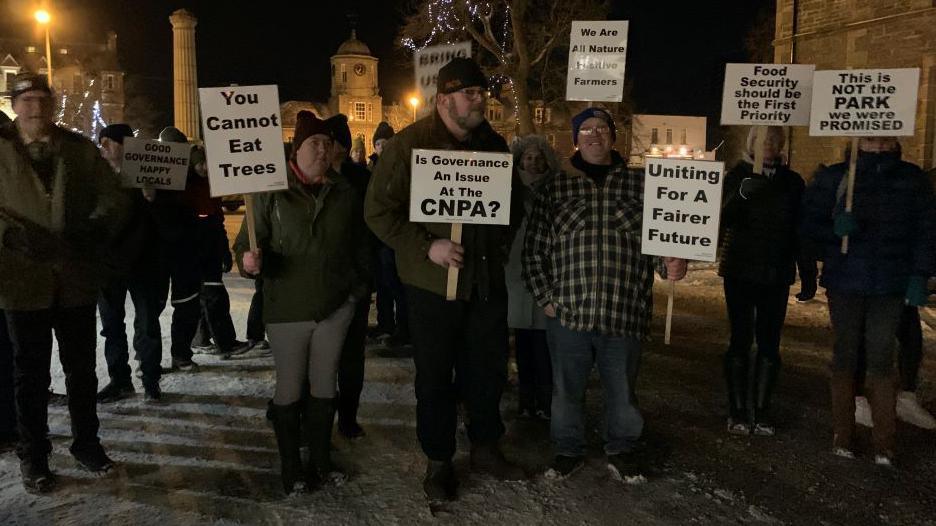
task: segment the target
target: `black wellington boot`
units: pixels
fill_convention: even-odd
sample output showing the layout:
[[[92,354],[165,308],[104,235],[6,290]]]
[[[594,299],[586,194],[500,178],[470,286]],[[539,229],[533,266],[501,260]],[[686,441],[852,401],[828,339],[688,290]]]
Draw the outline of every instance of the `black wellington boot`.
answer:
[[[729,403],[728,433],[739,435],[750,435],[750,426],[747,402],[748,394],[748,360],[725,356],[725,374]]]
[[[766,436],[773,436],[775,432],[775,427],[769,415],[770,402],[777,380],[780,368],[780,361],[764,357],[758,357],[756,364],[755,381],[754,421],[752,423],[752,431],[755,435]]]
[[[300,426],[300,402],[287,405],[270,404],[272,419],[281,461],[281,476],[284,489],[287,495],[296,492],[298,483],[302,482],[302,466],[299,449],[301,441]]]
[[[305,420],[304,425],[308,432],[308,442],[310,453],[310,462],[306,473],[308,482],[312,484],[322,481],[328,481],[338,485],[344,482],[346,476],[338,470],[331,461],[331,441],[336,409],[334,398],[318,398],[310,396],[307,400],[303,416]]]

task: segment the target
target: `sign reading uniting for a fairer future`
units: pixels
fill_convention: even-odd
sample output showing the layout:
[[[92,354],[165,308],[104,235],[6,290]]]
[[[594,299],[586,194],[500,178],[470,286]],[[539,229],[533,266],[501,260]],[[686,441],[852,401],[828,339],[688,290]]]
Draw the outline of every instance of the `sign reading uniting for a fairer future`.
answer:
[[[278,92],[277,85],[239,86],[199,89],[208,170],[212,197],[279,190],[287,188],[287,175],[284,155]]]
[[[918,67],[901,69],[866,69],[817,71],[814,76],[810,128],[810,136],[842,136],[857,137],[880,136],[910,136],[914,134],[920,71]]]
[[[722,162],[700,161],[666,158],[648,158],[646,162],[644,189],[644,203],[642,227],[642,253],[646,254],[703,261],[715,261],[718,241],[724,166]]]
[[[725,125],[803,126],[809,125],[809,117],[811,100],[814,65],[774,64],[738,64],[728,63],[726,67],[720,124]]]
[[[455,223],[497,225],[508,225],[510,220],[510,203],[513,159],[510,153],[413,149],[411,160],[410,221],[417,222]]]
[[[124,141],[124,151],[121,163],[120,177],[123,187],[181,191],[185,189],[192,145],[185,143],[162,142],[155,140],[146,140],[128,136]]]
[[[590,101],[621,102],[623,97],[628,27],[628,21],[572,21],[571,28],[566,96],[566,100],[575,101]]]

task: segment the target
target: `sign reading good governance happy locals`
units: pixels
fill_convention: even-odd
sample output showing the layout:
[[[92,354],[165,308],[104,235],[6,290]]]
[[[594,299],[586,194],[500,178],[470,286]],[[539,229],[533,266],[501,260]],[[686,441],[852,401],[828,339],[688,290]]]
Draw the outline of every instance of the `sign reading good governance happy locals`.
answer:
[[[510,202],[513,158],[510,153],[502,153],[413,149],[411,160],[411,173],[410,220],[416,222],[429,222],[504,225],[508,225],[510,218]]]
[[[772,64],[726,64],[721,117],[721,125],[805,126],[809,125],[809,119],[814,65]]]
[[[621,102],[623,95],[628,26],[628,21],[572,21],[571,28],[567,82],[566,100],[583,101],[606,101]]]
[[[720,162],[659,158],[648,158],[646,162],[642,235],[642,254],[673,257],[703,261],[715,261],[718,242],[724,163]]]
[[[124,149],[120,172],[120,176],[123,187],[132,188],[145,188],[180,191],[185,189],[188,172],[190,156],[192,146],[187,143],[176,143],[127,137],[123,142]]]
[[[852,137],[883,136],[909,136],[914,134],[920,70],[916,68],[900,69],[878,69],[817,71],[814,76],[810,129],[811,136],[848,136]]]
[[[287,187],[287,175],[283,149],[283,143],[277,86],[273,85],[241,86],[215,88],[200,88],[199,92],[211,193],[212,197],[279,190]]]

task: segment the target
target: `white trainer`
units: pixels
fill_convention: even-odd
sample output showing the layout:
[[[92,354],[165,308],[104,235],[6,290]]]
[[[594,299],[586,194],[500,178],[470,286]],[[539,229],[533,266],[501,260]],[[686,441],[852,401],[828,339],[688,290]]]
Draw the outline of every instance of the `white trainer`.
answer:
[[[870,405],[866,397],[862,396],[855,396],[855,420],[856,424],[868,427],[873,427],[873,423]]]
[[[896,415],[900,420],[924,429],[931,430],[936,429],[936,419],[923,407],[919,403],[914,392],[902,391],[898,393],[896,404]]]

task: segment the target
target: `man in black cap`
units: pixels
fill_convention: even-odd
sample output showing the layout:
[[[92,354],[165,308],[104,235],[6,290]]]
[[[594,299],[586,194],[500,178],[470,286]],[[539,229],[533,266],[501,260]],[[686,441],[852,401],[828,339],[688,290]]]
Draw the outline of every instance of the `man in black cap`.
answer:
[[[18,449],[23,484],[28,491],[49,492],[56,484],[47,459],[51,451],[47,424],[52,338],[55,334],[65,376],[72,437],[71,453],[81,466],[93,472],[108,472],[114,464],[105,453],[98,438],[99,422],[96,412],[95,336],[95,305],[105,270],[100,261],[105,244],[121,224],[127,206],[116,177],[90,140],[54,125],[54,101],[45,75],[26,73],[15,76],[11,92],[16,121],[0,126],[0,160],[5,178],[0,188],[0,307],[4,312],[14,352],[15,385],[19,440]]]
[[[451,226],[443,223],[418,223],[409,221],[412,149],[417,148],[468,151],[509,152],[506,141],[492,129],[484,117],[487,81],[477,64],[469,59],[456,58],[440,70],[434,112],[403,130],[386,145],[369,186],[365,206],[365,220],[378,237],[395,250],[398,270],[406,289],[416,370],[417,436],[429,461],[423,488],[430,499],[455,498],[457,481],[451,460],[455,452],[456,400],[461,400],[467,409],[472,468],[505,479],[521,479],[525,473],[505,460],[498,446],[505,429],[498,409],[507,374],[507,299],[504,266],[510,234],[507,227],[464,224],[462,244],[450,240]],[[457,301],[445,301],[448,267],[460,268]],[[514,206],[512,212],[522,211],[522,206]],[[458,377],[458,393],[452,372]]]

